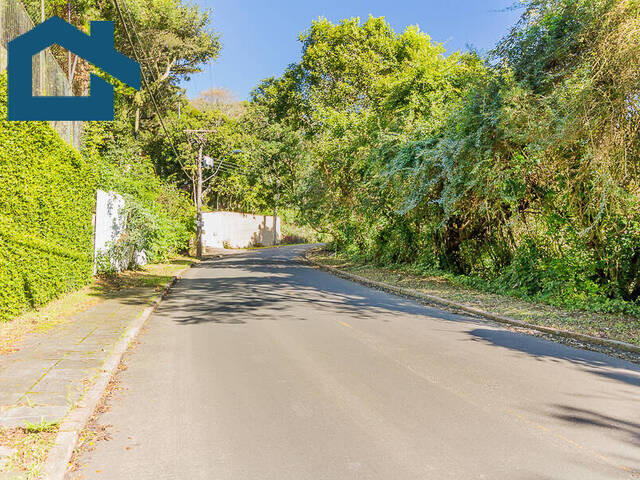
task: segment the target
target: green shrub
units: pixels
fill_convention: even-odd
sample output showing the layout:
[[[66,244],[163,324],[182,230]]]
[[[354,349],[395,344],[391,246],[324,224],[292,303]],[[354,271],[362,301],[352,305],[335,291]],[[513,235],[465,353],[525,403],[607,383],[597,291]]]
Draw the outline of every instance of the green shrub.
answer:
[[[46,122],[6,122],[6,74],[0,75],[0,321],[5,321],[19,314],[26,309],[40,306],[63,293],[76,289],[89,282],[92,274],[92,212],[94,200],[94,185],[91,170],[80,154],[67,145]]]
[[[160,262],[177,253],[188,250],[189,241],[195,230],[194,225],[195,211],[189,195],[172,184],[160,178],[156,173],[151,159],[143,152],[140,144],[127,131],[118,131],[116,126],[98,122],[87,122],[85,126],[83,155],[90,160],[95,175],[97,188],[118,193],[124,197],[125,203],[124,215],[127,217],[125,234],[116,242],[108,247],[108,256],[114,259],[119,259],[118,264],[123,266],[132,259],[132,253],[144,250],[149,262]],[[108,262],[100,261],[97,270],[102,273],[108,273]]]
[[[159,262],[165,260],[172,255],[188,249],[190,237],[193,231],[193,222],[191,213],[192,207],[184,196],[174,192],[175,196],[172,201],[177,202],[176,208],[169,210],[168,206],[155,202],[145,205],[137,198],[129,194],[125,195],[125,204],[122,214],[127,218],[125,231],[117,241],[108,243],[105,251],[101,252],[96,260],[96,270],[102,274],[114,274],[117,270],[116,266],[125,269],[133,269],[137,267],[136,260],[136,252],[144,252],[147,262]]]

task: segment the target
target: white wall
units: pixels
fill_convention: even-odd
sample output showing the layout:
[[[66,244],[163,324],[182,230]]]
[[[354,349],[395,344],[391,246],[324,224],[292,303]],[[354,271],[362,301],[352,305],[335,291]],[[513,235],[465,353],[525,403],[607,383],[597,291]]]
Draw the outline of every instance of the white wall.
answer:
[[[269,246],[273,245],[273,216],[244,214],[233,212],[205,212],[203,216],[204,227],[203,242],[205,247],[218,248],[223,248],[226,241],[231,248],[243,248],[256,245]],[[281,239],[280,219],[278,216],[276,228],[277,241]]]
[[[114,192],[105,192],[97,189],[96,200],[95,229],[94,248],[94,274],[96,270],[96,260],[99,254],[105,252],[108,248],[108,242],[115,242],[125,233],[126,221],[124,210],[125,204],[124,198],[120,195]],[[131,252],[131,255],[135,255],[135,260],[138,265],[144,265],[146,262],[146,256],[144,252]],[[118,260],[112,258],[111,262],[117,270],[123,270],[128,265],[120,265]]]
[[[123,212],[124,206],[124,198],[115,192],[105,192],[97,189],[96,200],[95,230],[94,251],[94,264],[98,255],[106,250],[108,242],[116,242],[124,232],[125,225]]]

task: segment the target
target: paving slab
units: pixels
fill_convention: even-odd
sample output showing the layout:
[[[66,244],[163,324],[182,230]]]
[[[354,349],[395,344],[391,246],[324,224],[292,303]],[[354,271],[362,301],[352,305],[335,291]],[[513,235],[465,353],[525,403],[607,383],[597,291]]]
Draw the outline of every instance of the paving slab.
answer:
[[[66,323],[52,330],[33,334],[17,345],[19,350],[0,356],[0,426],[10,428],[43,421],[57,421],[64,417],[80,398],[85,390],[87,381],[98,374],[104,361],[131,322],[150,304],[156,294],[154,287],[137,287],[123,290],[94,306],[75,315]]]
[[[26,473],[20,472],[8,472],[6,473],[0,473],[0,480],[22,480],[27,478]]]
[[[2,468],[8,463],[10,456],[14,454],[15,450],[11,448],[4,446],[0,446],[0,468]]]

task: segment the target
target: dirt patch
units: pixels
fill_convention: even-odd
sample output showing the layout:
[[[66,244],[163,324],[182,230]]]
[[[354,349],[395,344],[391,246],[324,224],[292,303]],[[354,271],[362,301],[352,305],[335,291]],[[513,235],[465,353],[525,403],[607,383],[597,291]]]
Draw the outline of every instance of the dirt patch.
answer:
[[[10,457],[0,460],[0,473],[17,473],[28,479],[37,479],[41,469],[46,459],[48,451],[54,443],[59,428],[58,424],[48,423],[42,423],[33,425],[29,424],[23,427],[9,428],[0,428],[0,446],[11,451]]]

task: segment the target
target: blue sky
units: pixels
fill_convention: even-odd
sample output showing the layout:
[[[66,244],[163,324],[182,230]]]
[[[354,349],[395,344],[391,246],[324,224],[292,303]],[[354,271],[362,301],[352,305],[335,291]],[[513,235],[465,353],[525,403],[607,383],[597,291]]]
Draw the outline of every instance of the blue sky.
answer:
[[[313,20],[323,16],[336,23],[341,19],[356,16],[366,20],[369,14],[376,16],[384,16],[396,31],[401,32],[407,26],[416,24],[436,41],[444,43],[448,51],[463,50],[470,44],[481,51],[488,51],[515,24],[522,10],[507,9],[517,0],[430,0],[414,1],[392,0],[335,0],[319,2],[310,1],[228,0],[192,0],[205,9],[212,9],[212,25],[215,31],[220,32],[223,49],[218,59],[184,85],[190,98],[194,98],[199,92],[214,87],[223,87],[235,93],[239,99],[247,99],[252,88],[263,78],[280,75],[289,64],[300,60],[301,46],[297,39],[299,33],[307,29]]]

